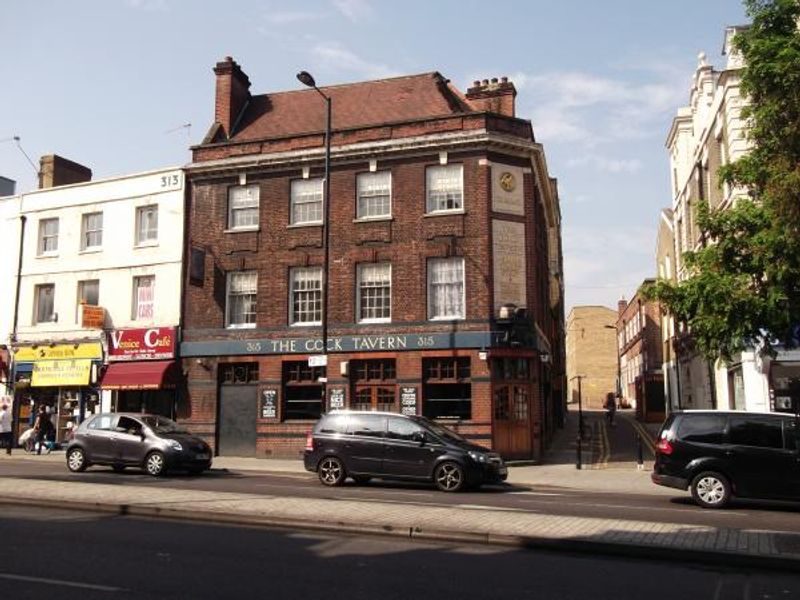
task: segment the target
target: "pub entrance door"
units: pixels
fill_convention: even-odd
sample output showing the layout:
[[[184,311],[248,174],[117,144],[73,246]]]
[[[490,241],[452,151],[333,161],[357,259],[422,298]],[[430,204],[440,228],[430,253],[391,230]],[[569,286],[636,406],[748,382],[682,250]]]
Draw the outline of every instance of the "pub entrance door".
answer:
[[[530,396],[530,386],[523,384],[504,384],[494,386],[493,403],[493,449],[501,454],[504,458],[517,459],[530,457],[532,453],[532,438]]]

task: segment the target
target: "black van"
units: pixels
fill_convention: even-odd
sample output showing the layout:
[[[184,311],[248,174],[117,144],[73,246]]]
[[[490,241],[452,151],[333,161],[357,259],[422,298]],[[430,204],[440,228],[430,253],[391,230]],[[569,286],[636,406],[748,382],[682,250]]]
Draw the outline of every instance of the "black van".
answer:
[[[454,432],[423,417],[368,411],[334,411],[323,416],[308,435],[304,456],[305,469],[317,473],[322,484],[329,486],[340,486],[348,476],[361,485],[373,478],[434,482],[441,491],[454,492],[486,483],[504,481],[507,477],[507,469],[500,456],[484,447],[470,443]]]
[[[692,496],[699,505],[710,509],[725,506],[732,496],[771,499],[800,500],[800,430],[797,418],[788,414],[732,411],[678,411],[669,416],[662,427],[656,447],[656,460],[651,478],[654,483],[684,490],[690,487]]]

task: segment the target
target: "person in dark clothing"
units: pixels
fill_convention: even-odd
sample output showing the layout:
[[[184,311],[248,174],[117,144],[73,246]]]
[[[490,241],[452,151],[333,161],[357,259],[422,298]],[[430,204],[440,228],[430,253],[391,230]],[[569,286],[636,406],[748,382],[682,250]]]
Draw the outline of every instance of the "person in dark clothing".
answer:
[[[607,395],[605,403],[606,413],[606,418],[609,424],[613,426],[617,407],[615,395],[611,391]]]
[[[52,434],[53,426],[50,415],[48,414],[46,406],[44,404],[40,405],[34,426],[35,438],[37,445],[37,455],[40,455],[43,447]]]

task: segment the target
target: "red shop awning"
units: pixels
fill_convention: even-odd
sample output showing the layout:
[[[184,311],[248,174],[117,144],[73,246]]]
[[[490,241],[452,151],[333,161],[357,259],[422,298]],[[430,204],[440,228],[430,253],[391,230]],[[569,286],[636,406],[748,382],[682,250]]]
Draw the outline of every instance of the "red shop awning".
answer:
[[[101,389],[122,390],[176,388],[178,370],[175,361],[140,361],[138,362],[125,362],[109,363],[100,383]]]

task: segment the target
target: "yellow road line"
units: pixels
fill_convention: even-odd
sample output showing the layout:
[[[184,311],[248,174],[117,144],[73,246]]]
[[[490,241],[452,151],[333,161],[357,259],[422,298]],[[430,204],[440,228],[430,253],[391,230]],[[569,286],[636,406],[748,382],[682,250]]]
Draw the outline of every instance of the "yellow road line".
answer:
[[[650,433],[644,426],[634,419],[629,419],[629,421],[634,428],[640,435],[644,442],[652,453],[655,453],[655,443],[651,437]]]

